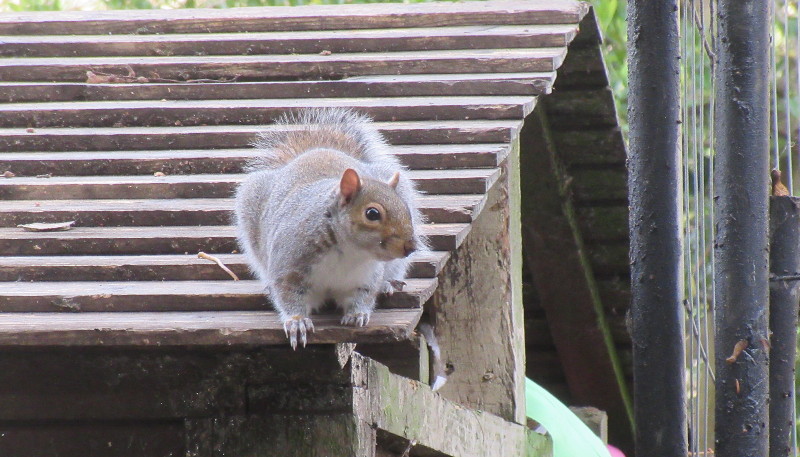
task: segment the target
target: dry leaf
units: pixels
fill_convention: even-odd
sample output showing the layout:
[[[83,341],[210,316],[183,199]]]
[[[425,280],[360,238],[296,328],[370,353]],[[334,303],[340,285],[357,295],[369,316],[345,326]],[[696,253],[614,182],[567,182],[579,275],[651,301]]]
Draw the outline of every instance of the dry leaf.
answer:
[[[26,133],[35,133],[35,132],[34,128],[27,128],[26,131]]]
[[[48,173],[46,174],[36,175],[36,178],[52,178],[52,173]]]
[[[75,221],[67,221],[69,222],[51,223],[43,223],[21,224],[17,226],[27,231],[36,232],[62,231],[66,231],[71,229]]]
[[[12,178],[16,176],[15,173],[12,172],[8,170],[2,174],[2,177],[7,178]]]
[[[726,358],[726,362],[730,364],[735,363],[741,353],[747,348],[749,344],[747,340],[740,340],[735,344],[731,357]]]
[[[328,56],[332,54],[333,53],[329,50],[324,50],[320,52],[319,55],[324,56]]]
[[[166,176],[165,173],[158,171],[160,172],[155,172],[154,175],[156,177],[164,177]]]

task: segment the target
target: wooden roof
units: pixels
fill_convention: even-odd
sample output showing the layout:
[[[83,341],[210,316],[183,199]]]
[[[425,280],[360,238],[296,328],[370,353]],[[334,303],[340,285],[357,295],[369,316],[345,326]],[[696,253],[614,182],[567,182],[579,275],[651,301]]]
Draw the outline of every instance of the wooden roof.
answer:
[[[435,252],[415,260],[406,290],[382,301],[369,326],[360,330],[336,325],[335,317],[318,316],[310,343],[395,341],[408,338],[421,315],[421,308],[437,287],[437,274],[468,233],[527,114],[534,108],[538,95],[549,92],[588,5],[568,0],[476,2],[408,5],[393,4],[191,10],[5,14],[0,17],[1,50],[0,73],[0,173],[7,170],[16,175],[0,181],[0,326],[0,345],[176,345],[285,344],[285,336],[257,281],[252,280],[236,247],[230,220],[233,190],[242,177],[242,164],[256,152],[249,147],[257,131],[273,128],[272,121],[284,111],[313,106],[346,106],[371,115],[424,194],[419,203],[430,222],[425,228]],[[75,220],[72,231],[26,233],[17,224]],[[195,257],[199,250],[217,255],[245,280],[234,282],[214,264]]]

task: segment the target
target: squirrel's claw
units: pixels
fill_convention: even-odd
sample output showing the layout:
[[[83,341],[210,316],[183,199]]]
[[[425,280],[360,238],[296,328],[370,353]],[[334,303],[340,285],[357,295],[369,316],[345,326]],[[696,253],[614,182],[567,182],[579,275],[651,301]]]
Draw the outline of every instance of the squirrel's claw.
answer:
[[[341,322],[342,325],[349,325],[357,327],[363,327],[367,325],[369,321],[370,317],[370,313],[347,313],[342,317]]]
[[[312,321],[308,318],[300,316],[293,316],[292,318],[285,320],[283,324],[286,336],[289,338],[289,343],[293,350],[296,350],[298,341],[297,334],[300,333],[300,340],[304,348],[307,344],[307,332],[314,332],[314,326]]]

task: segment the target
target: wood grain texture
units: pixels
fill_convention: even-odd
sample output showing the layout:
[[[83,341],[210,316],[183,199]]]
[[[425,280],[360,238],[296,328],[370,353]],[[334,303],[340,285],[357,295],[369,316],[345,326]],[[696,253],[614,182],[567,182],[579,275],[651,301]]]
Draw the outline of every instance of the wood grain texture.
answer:
[[[337,80],[283,81],[246,81],[231,83],[182,84],[178,83],[125,83],[103,84],[38,82],[0,82],[0,101],[9,103],[28,102],[87,101],[118,100],[213,100],[226,99],[366,97],[431,96],[524,95],[549,94],[555,79],[555,72],[534,72],[528,73],[417,74],[381,75],[357,76]]]
[[[498,456],[525,455],[527,432],[527,427],[503,419],[488,412],[471,410],[432,392],[428,386],[391,373],[388,368],[356,353],[351,358],[354,384],[367,387],[354,391],[356,411],[362,420],[373,425],[379,430],[393,436],[412,440],[420,447],[437,450],[447,455],[482,456]],[[546,448],[548,439],[540,435],[541,444]],[[448,434],[441,434],[442,429],[450,430]]]
[[[88,281],[68,282],[17,282],[5,284],[0,299],[0,312],[125,312],[148,311],[220,311],[265,310],[271,309],[263,284],[258,281],[205,280],[201,281],[115,281],[93,282]],[[379,299],[379,306],[387,308],[420,308],[432,294],[438,282],[435,278],[423,279],[407,279],[404,290]]]
[[[7,35],[79,34],[91,29],[94,33],[145,34],[168,33],[283,31],[292,30],[325,30],[418,27],[501,24],[575,24],[588,12],[588,4],[567,0],[550,0],[521,3],[509,0],[489,3],[465,3],[421,5],[395,5],[391,4],[284,7],[179,10],[163,11],[91,12],[60,12],[56,14],[28,13],[4,14],[0,20],[0,33]]]
[[[577,33],[577,24],[548,25],[527,25],[469,26],[428,28],[424,27],[387,29],[280,32],[155,34],[143,35],[60,35],[12,36],[3,39],[4,44],[0,56],[7,57],[152,56],[201,55],[317,54],[325,50],[334,53],[411,51],[415,50],[562,47],[567,45]]]
[[[230,78],[235,77],[258,80],[293,79],[339,79],[352,76],[415,73],[451,73],[546,72],[555,70],[561,65],[567,50],[562,47],[549,48],[531,48],[472,50],[407,51],[382,54],[362,53],[247,56],[186,56],[164,57],[83,57],[66,59],[57,57],[17,58],[0,61],[0,79],[7,81],[39,81],[86,82],[88,70],[126,76],[131,68],[137,75],[181,80]]]
[[[530,112],[535,104],[535,98],[518,96],[509,97],[493,96],[478,97],[442,97],[362,98],[306,99],[210,100],[106,101],[73,103],[21,103],[0,105],[0,127],[99,127],[199,125],[247,124],[260,125],[273,123],[283,115],[301,110],[328,107],[350,108],[363,113],[378,121],[409,121],[430,119],[453,120],[486,119],[490,120],[511,119],[521,119]]]
[[[211,346],[286,344],[286,337],[282,325],[274,312],[264,311],[229,312],[209,311],[205,312],[122,312],[72,313],[60,315],[55,320],[52,313],[0,313],[0,346],[176,346],[180,345]],[[319,315],[314,318],[316,331],[308,337],[309,344],[329,344],[348,341],[355,342],[380,342],[406,340],[414,329],[422,311],[418,309],[402,309],[398,310],[378,310],[374,313],[369,325],[359,329],[339,325],[340,315]]]
[[[259,132],[293,127],[224,125],[220,126],[170,127],[68,128],[43,128],[30,130],[21,128],[0,128],[0,146],[6,152],[49,151],[86,151],[224,148],[237,148],[250,147]],[[479,120],[475,121],[415,121],[376,123],[378,129],[390,144],[401,145],[428,144],[442,144],[506,143],[515,137],[521,124],[520,120]]]

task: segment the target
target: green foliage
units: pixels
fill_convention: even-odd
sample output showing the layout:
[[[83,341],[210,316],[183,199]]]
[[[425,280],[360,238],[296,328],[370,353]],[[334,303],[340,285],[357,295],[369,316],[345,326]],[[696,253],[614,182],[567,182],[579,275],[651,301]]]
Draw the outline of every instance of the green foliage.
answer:
[[[626,47],[627,39],[626,16],[626,0],[591,0],[592,4],[604,38],[603,51],[611,85],[615,98],[616,106],[623,132],[627,132],[627,113],[628,73]]]

